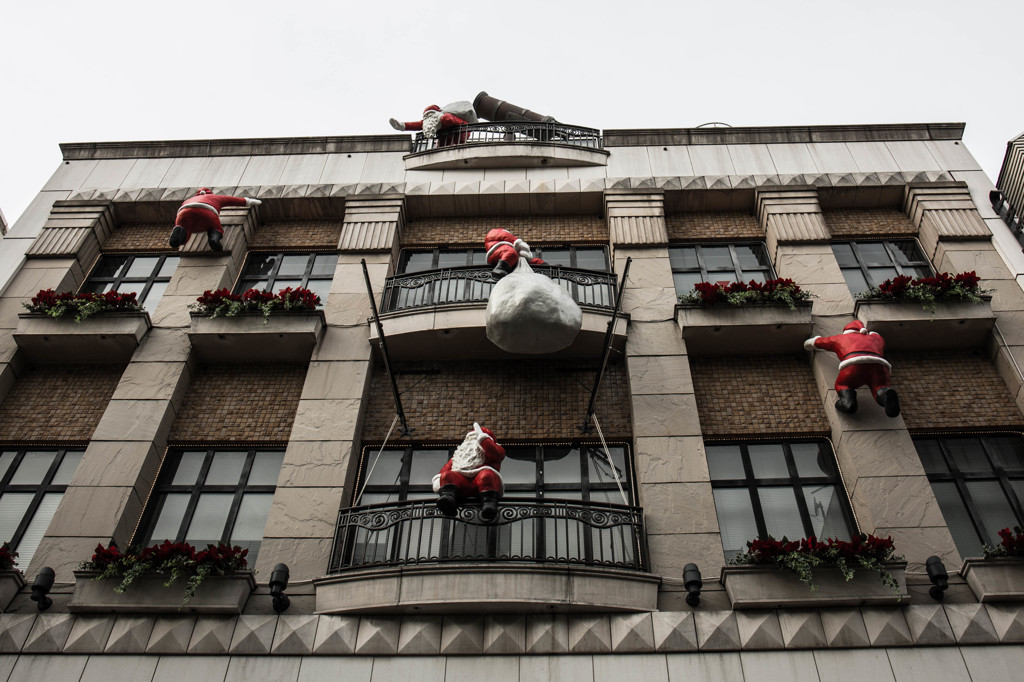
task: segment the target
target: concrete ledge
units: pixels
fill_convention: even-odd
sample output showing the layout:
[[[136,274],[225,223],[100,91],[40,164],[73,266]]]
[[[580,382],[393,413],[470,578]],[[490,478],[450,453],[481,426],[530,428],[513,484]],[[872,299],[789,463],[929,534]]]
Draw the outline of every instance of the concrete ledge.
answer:
[[[813,581],[817,588],[813,591],[791,571],[781,571],[772,566],[727,566],[722,569],[721,580],[734,609],[754,609],[788,607],[820,607],[898,604],[909,599],[905,577],[906,561],[888,564],[888,570],[898,581],[900,589],[898,594],[882,583],[878,575],[871,571],[860,569],[856,571],[853,579],[847,582],[838,569],[822,568],[813,570]]]
[[[70,612],[186,614],[240,614],[249,596],[256,586],[254,574],[250,571],[221,576],[207,576],[188,605],[182,606],[184,595],[184,583],[180,582],[164,588],[167,576],[160,574],[147,574],[140,577],[123,593],[114,592],[114,588],[120,580],[112,578],[97,580],[98,571],[74,571],[76,582],[68,608]]]
[[[601,166],[607,165],[609,152],[605,150],[547,143],[500,143],[474,143],[445,147],[409,154],[404,157],[406,170],[494,168]]]
[[[802,342],[811,335],[813,324],[811,302],[801,302],[794,311],[783,305],[752,305],[740,307],[722,306],[676,305],[676,317],[689,353],[704,354],[781,353],[800,350]]]
[[[23,575],[20,571],[11,569],[11,570],[0,571],[0,611],[4,610],[10,603],[16,594],[24,587],[25,583]]]
[[[855,303],[854,315],[869,329],[877,332],[885,338],[887,349],[912,348],[918,350],[945,348],[969,348],[981,345],[988,337],[996,321],[996,317],[988,300],[981,303],[940,301],[934,314],[924,310],[918,303],[869,300],[861,299]]]
[[[149,314],[145,312],[130,312],[126,313],[103,313],[76,323],[73,318],[52,318],[40,313],[20,313],[18,326],[13,335],[15,341],[30,361],[42,363],[88,362],[101,362],[105,363],[128,362],[151,326]]]
[[[660,577],[649,574],[613,569],[535,564],[461,563],[425,565],[355,571],[314,581],[316,592],[316,612],[321,613],[412,613],[421,610],[436,613],[538,612],[601,611],[643,612],[656,610]]]
[[[978,559],[966,559],[959,573],[967,582],[979,602],[1017,602],[1024,601],[1024,559],[1020,558],[1008,557],[1004,558]]]
[[[323,334],[325,326],[324,311],[318,310],[306,312],[276,312],[265,323],[262,314],[248,314],[230,318],[224,317],[211,318],[193,313],[191,317],[191,328],[187,335],[201,362],[253,362],[262,361],[285,362],[305,362],[309,360],[313,351]]]

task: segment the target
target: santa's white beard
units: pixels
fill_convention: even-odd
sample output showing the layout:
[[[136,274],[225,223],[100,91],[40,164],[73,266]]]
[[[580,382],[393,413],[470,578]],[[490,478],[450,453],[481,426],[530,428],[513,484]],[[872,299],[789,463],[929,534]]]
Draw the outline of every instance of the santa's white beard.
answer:
[[[441,120],[441,114],[432,110],[430,113],[425,113],[423,119],[422,126],[422,130],[425,137],[430,138],[436,137],[440,128]]]
[[[484,455],[482,447],[479,444],[477,432],[470,432],[463,441],[456,449],[453,455],[452,469],[456,471],[466,471],[476,469],[480,467],[484,464]]]

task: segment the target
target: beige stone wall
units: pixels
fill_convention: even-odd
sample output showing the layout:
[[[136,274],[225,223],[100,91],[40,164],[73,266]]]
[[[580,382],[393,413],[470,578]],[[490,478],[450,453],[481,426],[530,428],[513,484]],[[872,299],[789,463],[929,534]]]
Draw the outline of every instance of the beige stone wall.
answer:
[[[608,228],[601,216],[583,215],[559,215],[555,216],[502,216],[462,218],[426,218],[409,221],[402,237],[402,247],[425,246],[456,246],[472,248],[483,247],[484,237],[489,230],[496,228],[506,228],[518,237],[536,245],[551,245],[593,243],[608,243]]]

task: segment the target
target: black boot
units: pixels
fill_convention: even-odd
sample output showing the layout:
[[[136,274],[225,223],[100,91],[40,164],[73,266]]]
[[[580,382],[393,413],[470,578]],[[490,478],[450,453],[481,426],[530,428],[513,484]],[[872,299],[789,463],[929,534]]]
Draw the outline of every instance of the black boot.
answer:
[[[436,503],[438,508],[444,516],[453,517],[456,515],[458,508],[458,490],[456,486],[452,485],[447,485],[440,488],[438,499]]]
[[[219,252],[223,250],[223,247],[221,241],[223,234],[215,230],[210,230],[207,234],[210,247],[214,251]]]
[[[482,491],[479,496],[482,503],[480,516],[483,521],[488,522],[492,521],[497,517],[499,495],[498,491]]]
[[[499,280],[505,276],[513,272],[513,267],[504,261],[499,260],[492,271],[492,276],[495,280]]]
[[[898,396],[896,391],[890,387],[879,388],[875,395],[876,402],[884,408],[887,417],[894,418],[900,415],[900,408]]]
[[[186,230],[181,225],[175,225],[172,231],[169,241],[169,245],[173,248],[178,248],[187,241],[188,237]]]
[[[857,412],[857,398],[855,389],[846,389],[838,391],[838,399],[835,404],[837,411],[851,414]]]

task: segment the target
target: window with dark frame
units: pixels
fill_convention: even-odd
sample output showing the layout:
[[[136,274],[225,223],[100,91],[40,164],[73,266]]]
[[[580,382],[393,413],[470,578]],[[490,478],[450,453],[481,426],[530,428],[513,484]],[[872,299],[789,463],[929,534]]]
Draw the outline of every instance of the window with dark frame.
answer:
[[[82,292],[105,293],[112,291],[123,293],[136,292],[136,298],[145,309],[151,312],[155,309],[168,285],[180,259],[179,255],[167,254],[139,254],[135,255],[115,254],[103,254],[94,268],[82,288]]]
[[[429,250],[402,250],[396,274],[408,274],[430,270],[457,267],[486,267],[486,249],[449,249],[440,247]],[[604,246],[531,246],[534,256],[546,261],[546,265],[605,272],[610,271],[607,250]]]
[[[335,252],[292,253],[286,252],[254,252],[248,252],[241,276],[235,288],[235,293],[241,293],[250,289],[255,289],[267,292],[276,293],[285,288],[306,288],[319,295],[321,302],[326,303],[339,258]]]
[[[763,282],[776,278],[764,244],[759,242],[745,243],[675,245],[669,246],[669,257],[677,295],[684,296],[691,293],[697,283],[740,282],[758,281]]]
[[[806,537],[850,539],[856,530],[846,492],[842,485],[831,444],[825,440],[794,440],[777,442],[762,441],[731,443],[707,442],[705,448],[723,546],[727,558],[746,550],[748,541],[769,536],[793,540]]]
[[[917,278],[932,276],[931,266],[915,239],[881,241],[857,241],[837,243],[832,243],[832,249],[851,293],[856,296],[865,292],[872,286],[878,286],[886,280],[901,275]]]
[[[0,538],[0,542],[9,542],[12,548],[19,553],[18,562],[23,569],[28,566],[82,458],[84,449],[50,449],[29,447],[25,448],[0,448]]]
[[[175,448],[168,452],[157,483],[151,496],[144,524],[145,532],[134,544],[147,546],[167,540],[174,542],[186,542],[198,548],[204,548],[209,544],[227,543],[248,548],[248,564],[253,566],[261,544],[264,530],[284,455],[284,450],[271,448],[231,449],[207,449]]]
[[[944,518],[961,557],[981,556],[983,544],[994,546],[1000,543],[999,530],[1024,524],[1024,438],[1019,434],[957,435],[915,436],[913,440]]]

